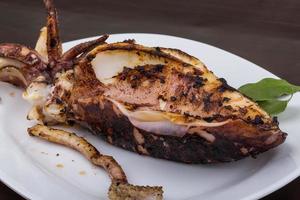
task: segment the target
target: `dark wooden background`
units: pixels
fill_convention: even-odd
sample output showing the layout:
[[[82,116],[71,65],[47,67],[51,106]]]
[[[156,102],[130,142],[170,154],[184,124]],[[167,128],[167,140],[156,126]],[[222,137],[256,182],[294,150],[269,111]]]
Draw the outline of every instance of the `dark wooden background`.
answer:
[[[62,39],[66,41],[98,35],[105,33],[128,33],[132,32],[168,34],[196,40],[219,47],[245,58],[263,67],[277,75],[293,83],[300,85],[300,0],[186,0],[177,1],[173,0],[55,0],[59,13]],[[15,42],[33,46],[38,35],[39,30],[45,23],[45,13],[43,7],[42,0],[0,0],[0,42]],[[263,200],[278,199],[285,199],[296,200],[300,199],[300,177],[290,184],[268,196]],[[19,195],[7,188],[4,184],[0,183],[0,199],[22,199]]]

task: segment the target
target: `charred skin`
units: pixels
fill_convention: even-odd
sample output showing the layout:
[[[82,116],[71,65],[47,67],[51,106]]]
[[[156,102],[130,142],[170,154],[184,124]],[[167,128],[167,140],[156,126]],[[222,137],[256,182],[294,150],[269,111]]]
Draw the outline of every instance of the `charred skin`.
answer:
[[[71,110],[70,118],[87,127],[95,134],[99,136],[109,143],[127,150],[154,157],[188,163],[208,163],[229,162],[241,159],[248,156],[254,156],[275,147],[284,142],[286,134],[279,130],[277,122],[273,121],[268,124],[259,124],[238,119],[232,119],[232,121],[222,126],[216,127],[208,127],[203,130],[214,136],[214,141],[210,141],[195,133],[188,133],[182,137],[161,135],[156,134],[139,129],[132,125],[129,119],[109,100],[105,97],[105,86],[95,78],[94,72],[90,65],[83,63],[76,68],[75,78],[77,78],[69,100],[69,106]]]

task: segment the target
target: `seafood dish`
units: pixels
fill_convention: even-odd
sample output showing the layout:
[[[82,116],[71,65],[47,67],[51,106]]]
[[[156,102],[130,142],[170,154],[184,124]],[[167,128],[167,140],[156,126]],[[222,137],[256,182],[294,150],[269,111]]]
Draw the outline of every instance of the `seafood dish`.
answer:
[[[84,139],[79,137],[72,133],[48,127],[54,125],[71,125],[75,123],[88,129],[93,133],[112,145],[140,154],[173,161],[188,163],[200,163],[204,164],[236,161],[249,156],[253,157],[283,143],[287,134],[281,131],[277,119],[271,116],[266,112],[255,102],[227,84],[226,80],[215,75],[198,59],[180,50],[162,47],[149,47],[138,44],[133,39],[112,43],[105,42],[110,35],[103,35],[97,39],[77,45],[63,53],[58,26],[57,13],[52,0],[44,0],[48,12],[47,25],[42,28],[35,49],[18,44],[6,43],[0,45],[0,80],[17,86],[24,89],[23,98],[32,104],[27,119],[36,121],[39,125],[29,128],[28,133],[52,142],[68,146],[79,151],[93,163],[102,167],[108,172],[113,182],[110,192],[110,199],[119,199],[114,195],[121,195],[127,192],[134,196],[138,190],[142,200],[149,194],[154,195],[154,199],[162,199],[162,188],[135,186],[129,184],[121,167],[112,157],[101,154]]]

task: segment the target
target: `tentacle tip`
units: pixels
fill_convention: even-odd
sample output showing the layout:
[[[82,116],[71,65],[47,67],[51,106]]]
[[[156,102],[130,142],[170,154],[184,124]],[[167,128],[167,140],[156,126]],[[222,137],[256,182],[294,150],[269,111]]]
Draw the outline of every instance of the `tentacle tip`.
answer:
[[[31,128],[27,128],[27,132],[29,136],[35,136],[32,131],[33,131],[32,128],[31,126]]]
[[[108,34],[103,34],[102,37],[106,39],[105,40],[109,38],[110,35]]]
[[[149,199],[154,200],[162,200],[163,198],[163,191],[162,187],[158,186],[152,186],[154,187],[146,186],[139,186],[133,185],[126,183],[112,183],[109,189],[108,196],[110,200],[132,199],[147,200]]]

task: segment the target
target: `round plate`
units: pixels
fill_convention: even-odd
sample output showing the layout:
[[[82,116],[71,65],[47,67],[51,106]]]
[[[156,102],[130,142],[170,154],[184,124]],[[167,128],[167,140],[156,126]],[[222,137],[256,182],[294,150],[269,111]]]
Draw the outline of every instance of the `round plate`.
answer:
[[[299,132],[300,126],[300,96],[295,94],[286,111],[279,116],[280,125],[281,129],[289,134],[285,143],[277,148],[260,155],[257,159],[249,158],[236,162],[231,163],[208,165],[193,165],[179,163],[143,156],[123,150],[108,144],[79,127],[73,128],[78,134],[83,136],[102,152],[112,156],[120,163],[127,175],[130,182],[139,185],[163,185],[165,199],[173,200],[186,199],[196,200],[203,199],[256,199],[271,193],[296,178],[300,172],[300,136]],[[35,138],[29,137],[26,130],[34,123],[26,120],[26,114],[31,106],[21,98],[22,90],[1,82],[0,96],[2,100],[0,106],[0,176],[1,180],[17,192],[27,198],[48,200],[57,199],[87,200],[106,199],[110,181],[106,174],[103,170],[92,165],[78,153],[70,149]],[[138,43],[150,46],[160,46],[180,49],[202,60],[217,76],[225,78],[232,86],[237,87],[250,82],[255,82],[265,77],[275,77],[273,74],[244,59],[220,49],[195,41],[171,36],[151,34],[116,34],[109,37],[109,42],[121,41],[134,38]],[[93,39],[92,38],[68,42],[63,45],[65,50],[79,43]]]

